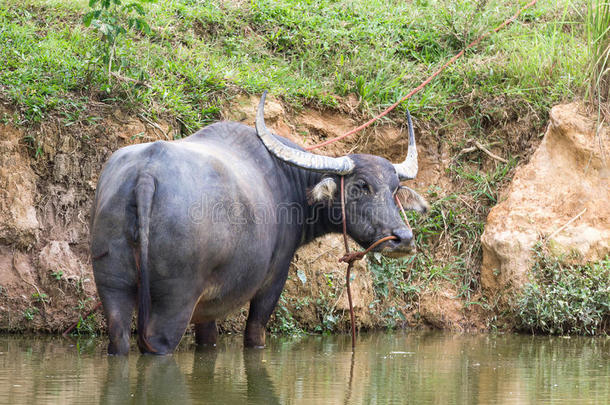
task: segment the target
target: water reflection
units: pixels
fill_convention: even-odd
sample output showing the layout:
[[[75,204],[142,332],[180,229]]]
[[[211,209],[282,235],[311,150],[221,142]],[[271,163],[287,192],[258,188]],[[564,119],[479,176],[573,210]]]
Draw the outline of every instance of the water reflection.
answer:
[[[368,403],[443,403],[530,404],[563,402],[607,404],[610,393],[610,338],[581,338],[537,337],[514,335],[467,335],[420,332],[403,334],[375,334],[359,336],[357,351],[352,352],[349,336],[269,339],[269,347],[264,350],[244,349],[240,337],[222,337],[217,348],[197,349],[187,338],[173,356],[140,356],[135,351],[128,357],[106,357],[103,339],[72,343],[63,339],[0,337],[0,403],[20,403],[183,404],[241,404],[326,403],[335,404]]]
[[[100,397],[100,403],[107,404],[123,404],[131,402],[132,397],[129,382],[129,362],[127,357],[108,357],[107,360],[108,366],[105,381],[103,385],[102,395]]]

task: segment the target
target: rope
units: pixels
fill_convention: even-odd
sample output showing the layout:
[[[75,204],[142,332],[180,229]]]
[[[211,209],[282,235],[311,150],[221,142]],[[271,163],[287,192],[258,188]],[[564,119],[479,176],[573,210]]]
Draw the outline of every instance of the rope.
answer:
[[[350,135],[358,132],[367,127],[393,110],[401,103],[411,97],[422,89],[449,66],[459,58],[464,55],[465,51],[475,46],[480,43],[482,39],[493,33],[497,32],[512,22],[524,11],[537,3],[537,0],[532,0],[511,17],[494,29],[483,34],[473,41],[438,69],[422,83],[406,95],[379,114],[360,126],[353,129],[342,135],[312,146],[306,147],[305,150],[313,150],[327,145],[343,139]],[[346,274],[346,285],[350,314],[352,342],[352,349],[355,349],[355,324],[351,292],[350,281],[351,270],[355,261],[360,260],[375,247],[388,240],[397,239],[395,236],[388,236],[378,240],[363,251],[351,253],[349,248],[346,227],[345,203],[344,194],[344,177],[341,175],[341,202],[344,244],[346,253],[338,261],[348,263]],[[406,226],[410,228],[410,226],[403,207],[398,198],[394,198],[405,222]]]
[[[355,335],[355,320],[352,299],[350,282],[351,270],[355,261],[360,260],[373,249],[382,243],[391,240],[399,239],[396,236],[392,235],[384,237],[376,241],[365,250],[351,253],[349,248],[346,227],[345,200],[344,192],[344,176],[341,176],[340,181],[340,194],[342,217],[343,236],[345,249],[345,254],[338,260],[348,264],[346,272],[346,286],[349,306],[351,326],[352,345],[352,349],[355,349],[356,338]],[[398,197],[395,195],[395,200],[399,208],[406,225],[410,230],[411,228],[406,216],[404,209]]]
[[[532,0],[511,17],[494,29],[483,34],[476,39],[449,60],[418,86],[406,95],[382,112],[365,123],[353,129],[342,135],[312,146],[306,147],[305,150],[313,150],[330,144],[343,139],[366,128],[379,119],[385,116],[403,102],[411,97],[422,89],[457,59],[464,55],[465,51],[477,45],[483,39],[491,34],[497,32],[515,20],[523,11],[536,4],[538,0]]]

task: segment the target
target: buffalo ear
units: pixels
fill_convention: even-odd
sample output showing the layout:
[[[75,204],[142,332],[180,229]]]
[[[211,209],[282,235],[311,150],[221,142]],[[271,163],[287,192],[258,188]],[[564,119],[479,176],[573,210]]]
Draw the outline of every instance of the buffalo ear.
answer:
[[[332,203],[336,193],[337,189],[337,185],[334,179],[328,177],[324,178],[312,188],[307,191],[307,198],[308,204],[312,205],[318,202],[328,204]]]
[[[429,205],[425,199],[416,192],[410,188],[405,186],[400,186],[396,194],[397,197],[405,210],[413,210],[421,213],[425,213],[429,210]]]

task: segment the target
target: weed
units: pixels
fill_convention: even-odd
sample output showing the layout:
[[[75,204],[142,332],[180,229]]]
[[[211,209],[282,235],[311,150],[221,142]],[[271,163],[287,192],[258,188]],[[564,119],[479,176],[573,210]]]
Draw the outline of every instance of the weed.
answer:
[[[48,303],[49,301],[48,295],[45,293],[41,293],[35,292],[37,293],[33,293],[31,297],[33,298],[35,302],[40,303]]]
[[[542,244],[537,244],[534,249],[535,262],[532,269],[530,282],[525,285],[521,295],[517,300],[515,314],[521,329],[529,331],[563,335],[568,334],[578,334],[591,335],[608,333],[610,325],[610,256],[598,262],[581,265],[569,264],[570,257],[554,257],[548,253]]]
[[[78,303],[78,307],[76,308],[74,308],[80,312],[87,310],[87,304],[92,301],[93,301],[93,298],[89,297],[88,297],[84,299],[79,299]]]
[[[373,285],[377,296],[380,296],[386,298],[389,296],[391,287],[402,294],[407,294],[407,286],[405,282],[405,259],[400,259],[396,260],[387,258],[378,253],[370,254],[368,264],[373,276]]]
[[[79,319],[76,326],[73,331],[71,335],[77,336],[81,336],[85,335],[90,336],[95,336],[97,330],[94,313],[89,314],[86,318],[83,318],[83,312],[88,312],[88,303],[94,300],[90,297],[83,299],[79,299],[78,306],[74,309],[79,312]]]
[[[303,334],[304,332],[288,308],[288,302],[282,293],[274,312],[274,321],[269,324],[269,331],[274,334],[295,335]],[[300,303],[301,306],[304,303]]]
[[[92,26],[97,32],[101,34],[101,41],[102,45],[100,49],[103,63],[108,66],[108,83],[110,83],[117,42],[126,34],[127,30],[132,28],[144,33],[150,34],[150,27],[143,17],[146,14],[141,2],[151,2],[155,0],[147,0],[133,1],[123,5],[121,0],[89,0],[89,7],[94,9],[83,16],[83,22],[86,27]],[[127,28],[121,23],[121,14],[128,14]]]
[[[395,329],[398,327],[403,325],[406,318],[403,313],[399,310],[397,310],[395,306],[391,306],[381,315],[386,322],[386,327],[389,329]]]
[[[59,281],[61,280],[63,275],[63,271],[59,270],[58,270],[54,272],[51,272],[52,277],[56,279],[55,280]]]
[[[305,307],[309,306],[310,304],[310,298],[308,297],[304,297],[298,298],[299,297],[295,298],[294,306],[294,310],[299,311]]]
[[[495,170],[491,172],[484,172],[477,170],[473,170],[459,164],[454,165],[452,168],[461,179],[471,181],[471,186],[469,192],[477,201],[481,202],[481,198],[489,206],[494,206],[497,202],[497,192],[500,188],[501,183],[504,181],[508,174],[516,165],[516,161],[512,158],[508,163],[497,165]]]
[[[81,336],[85,335],[92,336],[96,336],[97,331],[94,314],[90,314],[88,317],[84,318],[79,314],[79,319],[77,325],[73,331],[71,335]]]
[[[35,307],[27,307],[23,312],[23,316],[26,320],[31,321],[34,319],[35,315],[39,313],[39,309]]]
[[[83,277],[79,277],[75,282],[74,285],[76,292],[79,296],[85,294],[85,288],[84,284],[85,280]],[[84,300],[86,301],[80,301],[79,299],[79,306],[83,306],[85,302],[86,302],[92,299],[88,297]]]
[[[335,331],[337,327],[337,321],[339,320],[339,316],[335,312],[335,307],[331,303],[336,297],[335,291],[331,291],[327,297],[321,290],[319,296],[315,301],[315,307],[317,312],[319,323],[314,328],[314,332],[324,334],[329,334]]]

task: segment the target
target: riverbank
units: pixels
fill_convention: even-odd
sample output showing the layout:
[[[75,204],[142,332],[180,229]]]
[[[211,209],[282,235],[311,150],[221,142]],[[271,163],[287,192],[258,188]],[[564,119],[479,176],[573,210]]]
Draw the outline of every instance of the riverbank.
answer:
[[[211,122],[226,119],[252,124],[258,94],[268,88],[273,96],[266,110],[270,128],[304,146],[347,132],[419,84],[427,75],[472,39],[513,13],[511,2],[465,3],[458,8],[451,2],[351,2],[349,7],[331,1],[316,8],[302,1],[203,2],[194,7],[187,1],[143,5],[152,32],[147,35],[129,30],[114,46],[113,64],[104,61],[99,32],[81,22],[88,10],[87,1],[0,0],[0,55],[7,65],[0,73],[0,184],[4,193],[0,195],[0,330],[60,332],[97,303],[88,250],[88,223],[91,201],[102,164],[117,149],[128,144],[180,138]],[[483,254],[480,240],[488,213],[501,199],[517,168],[527,163],[541,142],[552,105],[584,96],[583,15],[585,1],[541,2],[517,22],[489,38],[407,103],[415,120],[421,172],[411,185],[432,202],[430,215],[411,218],[417,235],[418,253],[403,261],[374,256],[356,268],[354,286],[357,319],[360,329],[423,327],[462,330],[510,329],[520,322],[482,288],[481,273]],[[344,267],[336,262],[341,253],[340,236],[314,242],[297,253],[286,288],[269,327],[272,333],[333,333],[347,330],[349,324],[343,287]],[[398,162],[406,150],[404,106],[374,127],[319,152],[324,154],[373,153]],[[103,332],[106,323],[100,313],[81,322],[76,333]],[[223,331],[241,331],[245,317],[245,308],[220,325]],[[127,16],[119,12],[119,23],[127,24]]]

